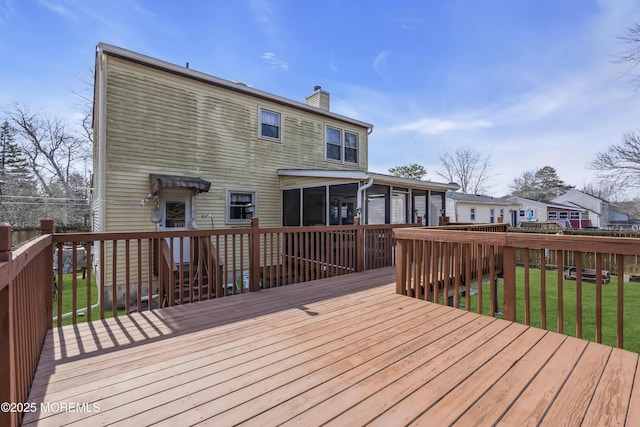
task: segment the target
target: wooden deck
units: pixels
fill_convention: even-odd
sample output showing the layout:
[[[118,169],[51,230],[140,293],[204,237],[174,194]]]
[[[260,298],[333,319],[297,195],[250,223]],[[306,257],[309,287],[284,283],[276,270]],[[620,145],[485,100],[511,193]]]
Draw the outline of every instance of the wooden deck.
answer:
[[[68,425],[218,425],[349,425],[517,425],[637,425],[640,421],[640,371],[638,354],[395,294],[395,269],[387,268],[148,312],[53,330],[48,334],[29,399],[46,410],[25,414],[22,425],[55,426]]]

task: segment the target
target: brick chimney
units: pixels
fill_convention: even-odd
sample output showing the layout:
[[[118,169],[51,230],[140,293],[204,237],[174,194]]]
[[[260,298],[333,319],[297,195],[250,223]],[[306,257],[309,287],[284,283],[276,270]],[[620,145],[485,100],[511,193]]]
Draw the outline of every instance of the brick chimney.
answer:
[[[310,95],[306,97],[306,101],[307,105],[322,109],[328,111],[329,111],[330,107],[330,94],[322,89],[321,86],[314,86],[314,92]]]

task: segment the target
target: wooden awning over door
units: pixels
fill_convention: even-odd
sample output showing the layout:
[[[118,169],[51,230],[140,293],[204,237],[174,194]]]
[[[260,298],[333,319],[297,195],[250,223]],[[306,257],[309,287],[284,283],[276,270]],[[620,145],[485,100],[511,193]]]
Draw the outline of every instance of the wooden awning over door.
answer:
[[[174,175],[150,174],[151,184],[151,193],[155,195],[162,189],[179,188],[189,188],[194,189],[196,193],[205,192],[209,191],[211,183],[198,177],[182,176]]]

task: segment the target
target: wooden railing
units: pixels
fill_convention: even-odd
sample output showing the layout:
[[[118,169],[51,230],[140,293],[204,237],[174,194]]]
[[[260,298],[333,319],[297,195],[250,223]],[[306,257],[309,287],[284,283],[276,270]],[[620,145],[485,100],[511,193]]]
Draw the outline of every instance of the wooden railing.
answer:
[[[42,236],[34,239],[13,251],[12,246],[11,227],[7,224],[0,224],[0,402],[9,406],[0,411],[0,425],[18,426],[21,420],[22,405],[26,402],[47,330],[52,327],[52,315],[51,308],[53,272],[52,267],[52,239],[53,225],[52,221],[42,221]]]
[[[446,230],[434,228],[424,228],[419,230],[395,229],[394,234],[397,246],[397,293],[434,301],[444,302],[459,306],[458,295],[464,294],[465,309],[482,313],[487,290],[490,298],[489,315],[501,312],[506,320],[515,320],[583,338],[589,335],[595,342],[603,342],[603,306],[609,303],[603,299],[603,286],[614,287],[606,289],[615,301],[607,315],[613,318],[614,325],[607,325],[616,336],[607,341],[624,349],[624,324],[633,320],[628,313],[625,318],[625,308],[635,303],[625,299],[625,256],[640,256],[640,239],[587,236],[535,235],[525,233]],[[616,277],[608,284],[611,273],[602,266],[604,258],[615,260]],[[586,317],[593,317],[593,331],[585,331]],[[585,260],[592,259],[596,268],[585,269]],[[474,308],[471,305],[471,287],[476,293]],[[498,294],[503,295],[503,306],[499,307],[497,301]],[[537,265],[532,265],[529,260],[533,257],[540,261]],[[443,298],[450,289],[454,299]],[[573,299],[567,301],[564,295],[570,291]],[[533,301],[540,312],[532,314]],[[547,286],[551,276],[555,282],[555,286]],[[523,260],[524,266],[517,267],[517,259]],[[575,321],[575,325],[566,325],[569,318]],[[554,265],[546,263],[553,255]],[[594,300],[586,299],[587,290]],[[473,272],[473,264],[477,265],[475,278]],[[437,288],[441,294],[428,292]],[[548,318],[555,319],[555,325],[548,322]]]
[[[70,323],[76,323],[81,316],[88,321],[135,311],[147,310],[285,285],[360,271],[394,265],[392,230],[400,225],[363,225],[260,228],[256,217],[251,227],[234,229],[173,231],[132,233],[88,233],[54,234],[53,239],[56,250],[58,267],[56,274],[57,291],[55,324],[61,326],[68,317]],[[68,275],[82,270],[85,279],[80,279],[77,274]]]

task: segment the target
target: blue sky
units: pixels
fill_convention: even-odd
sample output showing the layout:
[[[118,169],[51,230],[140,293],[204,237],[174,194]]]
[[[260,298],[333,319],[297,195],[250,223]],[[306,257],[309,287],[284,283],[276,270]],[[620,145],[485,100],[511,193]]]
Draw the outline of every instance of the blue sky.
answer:
[[[255,88],[303,102],[316,84],[331,93],[331,110],[375,125],[370,138],[369,170],[384,173],[389,167],[417,162],[428,169],[427,179],[442,181],[435,171],[442,168],[438,157],[447,150],[466,146],[491,155],[495,175],[490,195],[506,195],[510,184],[525,171],[552,165],[564,181],[579,188],[595,178],[584,166],[597,152],[618,141],[625,132],[639,128],[640,96],[624,74],[626,66],[614,62],[623,47],[618,37],[640,19],[640,3],[634,0],[506,0],[354,1],[240,0],[230,1],[98,0],[0,0],[0,107],[16,101],[47,114],[80,123],[82,100],[77,94],[84,93],[97,42],[104,42],[183,66],[188,61],[191,68],[219,77],[246,82]]]

